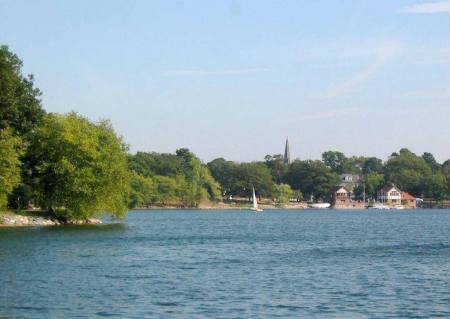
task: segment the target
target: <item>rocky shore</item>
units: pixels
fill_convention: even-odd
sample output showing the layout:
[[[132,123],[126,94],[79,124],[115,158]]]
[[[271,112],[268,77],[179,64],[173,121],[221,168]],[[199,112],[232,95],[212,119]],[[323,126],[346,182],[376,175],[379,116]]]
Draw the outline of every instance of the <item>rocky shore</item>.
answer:
[[[64,223],[56,219],[48,217],[35,215],[21,215],[9,212],[0,214],[0,227],[9,227],[32,226],[48,226],[71,225],[95,225],[102,224],[102,221],[98,219],[78,220],[70,220]]]

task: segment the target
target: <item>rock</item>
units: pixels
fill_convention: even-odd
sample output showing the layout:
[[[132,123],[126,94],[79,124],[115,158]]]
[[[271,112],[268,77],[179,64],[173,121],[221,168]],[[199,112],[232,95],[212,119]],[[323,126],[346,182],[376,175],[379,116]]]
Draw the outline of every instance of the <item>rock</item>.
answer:
[[[8,226],[48,226],[59,225],[60,223],[56,221],[46,218],[38,216],[26,216],[14,214],[8,214],[8,215],[0,217],[0,221],[3,225]]]
[[[92,218],[84,220],[68,220],[66,223],[66,224],[71,225],[95,225],[102,224],[102,221],[98,219]]]

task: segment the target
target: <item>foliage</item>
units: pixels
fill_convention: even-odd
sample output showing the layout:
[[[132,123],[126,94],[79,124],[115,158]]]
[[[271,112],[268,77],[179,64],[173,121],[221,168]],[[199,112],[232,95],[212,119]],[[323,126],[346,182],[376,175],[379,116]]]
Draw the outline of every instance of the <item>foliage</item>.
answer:
[[[406,149],[401,149],[398,155],[390,158],[386,164],[384,169],[386,182],[395,184],[399,188],[408,192],[415,196],[422,197],[426,190],[426,180],[431,176],[432,172],[430,168],[425,160]]]
[[[235,174],[236,168],[238,164],[230,161],[226,161],[225,159],[221,158],[217,158],[207,164],[212,176],[219,184],[222,191],[222,195],[232,195],[235,186],[236,178]]]
[[[370,158],[365,158],[365,160],[362,167],[362,173],[365,175],[367,175],[371,173],[382,173],[383,171],[383,164],[382,160],[375,157],[368,157]]]
[[[345,155],[341,152],[337,151],[327,151],[322,154],[322,160],[324,164],[334,172],[338,174],[349,173],[350,173],[347,168],[348,168],[348,160]]]
[[[180,176],[176,178],[173,178],[165,176],[155,176],[154,181],[155,186],[154,191],[149,199],[149,203],[154,204],[164,205],[171,204],[179,204],[183,192],[183,188],[186,186],[186,182],[184,178]]]
[[[364,190],[365,192],[367,197],[370,198],[375,198],[378,190],[384,186],[384,175],[380,173],[375,172],[371,172],[366,175],[365,174],[364,180],[360,184],[356,186],[354,190],[353,190],[356,197],[362,198],[363,196]]]
[[[285,204],[289,203],[290,199],[294,196],[294,192],[288,184],[276,184],[274,188],[274,193],[276,201],[281,204]]]
[[[233,193],[238,195],[251,197],[252,191],[253,186],[257,195],[265,197],[271,197],[273,193],[274,182],[273,182],[271,174],[267,166],[262,163],[258,162],[252,162],[248,163],[241,163],[236,166],[235,174],[236,182],[234,186]]]
[[[265,163],[267,167],[268,167],[270,171],[274,181],[277,183],[281,183],[284,179],[285,174],[287,173],[288,167],[284,162],[284,158],[281,154],[277,154],[272,156],[270,155],[266,155],[265,158]]]
[[[309,196],[313,195],[316,200],[325,198],[329,195],[330,189],[339,183],[339,176],[323,163],[324,162],[309,160],[305,161],[295,160],[290,166],[286,178],[286,180],[291,187],[296,190],[300,190],[304,194]]]
[[[127,166],[126,148],[123,142],[115,133],[108,122],[104,121],[95,124],[73,112],[67,115],[48,114],[45,118],[42,126],[37,129],[32,139],[30,148],[33,160],[38,164],[34,169],[32,175],[37,182],[35,188],[38,204],[51,212],[59,212],[62,218],[86,219],[107,211],[117,217],[123,217],[127,209],[126,200],[129,187],[129,174]]]
[[[128,202],[128,207],[131,208],[139,207],[143,207],[151,202],[151,197],[154,193],[155,187],[153,179],[138,174],[132,171],[130,182],[131,189],[129,193]]]
[[[22,75],[21,71],[22,67],[22,62],[15,54],[10,51],[7,46],[0,46],[0,130],[9,127],[13,130],[13,134],[23,137],[32,131],[42,120],[44,112],[41,106],[41,102],[39,98],[41,93],[38,89],[34,87],[33,78],[32,74],[26,77]]]
[[[133,207],[149,205],[178,205],[191,207],[195,207],[205,200],[221,200],[220,185],[215,181],[207,167],[191,152],[187,149],[183,148],[176,151],[176,154],[164,154],[139,152],[135,155],[129,155],[128,160],[128,166],[133,173],[140,176],[145,177],[153,182],[153,187],[151,191],[147,191],[139,185],[131,185],[135,193],[130,199],[129,206]],[[151,192],[149,196],[145,194]]]
[[[218,158],[207,164],[214,178],[218,181],[221,186],[223,194],[229,195],[233,195],[250,197],[252,193],[253,186],[258,196],[271,197],[273,194],[274,188],[274,184],[270,170],[265,164],[260,162],[238,163],[227,161],[222,158]]]
[[[439,172],[427,177],[425,181],[426,188],[425,195],[426,197],[435,199],[436,200],[442,200],[446,198],[448,194],[449,189],[448,187],[447,180],[444,174],[440,172]]]
[[[150,153],[142,152],[138,152],[134,155],[129,155],[129,166],[131,170],[139,174],[147,177],[151,177],[157,175],[175,177],[179,175],[183,174],[182,162],[180,158],[173,154],[159,153],[154,152]]]
[[[434,154],[428,153],[430,152],[425,152],[422,156],[422,157],[427,164],[431,169],[434,172],[439,171],[441,167],[437,162],[433,155]]]
[[[4,208],[7,203],[8,196],[15,187],[19,185],[21,179],[20,172],[20,167],[21,163],[19,158],[22,152],[22,143],[20,138],[12,135],[11,129],[0,130],[0,209]]]

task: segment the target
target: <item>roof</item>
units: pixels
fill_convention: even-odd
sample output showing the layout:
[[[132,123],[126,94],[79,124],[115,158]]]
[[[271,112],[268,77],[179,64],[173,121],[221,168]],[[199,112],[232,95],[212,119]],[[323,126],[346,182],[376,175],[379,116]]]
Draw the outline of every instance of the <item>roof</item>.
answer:
[[[392,190],[393,189],[398,190],[396,191],[401,191],[394,185],[387,185],[385,186],[379,190],[379,192],[384,193],[386,193]]]
[[[341,189],[344,189],[348,194],[349,190],[346,187],[342,186],[336,186],[332,188],[330,192],[332,193],[336,193],[337,192]]]
[[[402,199],[407,200],[416,200],[416,198],[407,192],[401,192],[401,195]]]

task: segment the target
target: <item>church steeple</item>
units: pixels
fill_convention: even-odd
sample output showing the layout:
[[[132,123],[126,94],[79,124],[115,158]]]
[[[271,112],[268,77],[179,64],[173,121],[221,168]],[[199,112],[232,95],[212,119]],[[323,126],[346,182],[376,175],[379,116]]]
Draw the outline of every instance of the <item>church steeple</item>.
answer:
[[[289,164],[290,164],[291,159],[290,156],[289,142],[287,137],[286,139],[285,149],[284,156],[284,164],[288,165]]]

